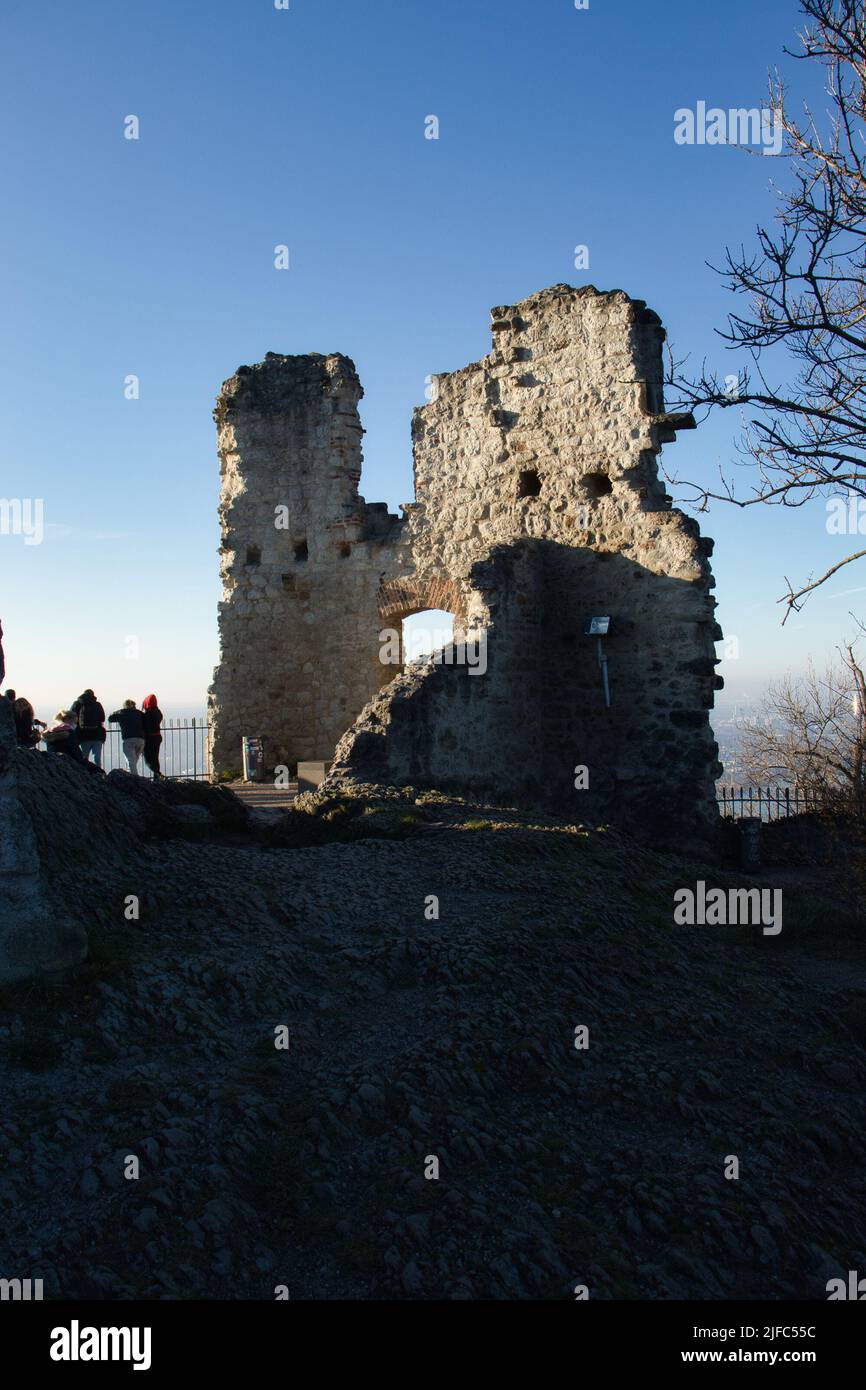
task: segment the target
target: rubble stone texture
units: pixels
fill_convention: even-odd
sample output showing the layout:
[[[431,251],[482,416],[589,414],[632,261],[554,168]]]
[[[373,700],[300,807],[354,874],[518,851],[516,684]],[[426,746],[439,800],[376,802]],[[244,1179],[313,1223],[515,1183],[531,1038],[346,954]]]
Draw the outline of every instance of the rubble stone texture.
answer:
[[[241,735],[263,736],[267,765],[335,759],[327,784],[430,785],[622,824],[652,824],[656,831],[707,830],[716,822],[714,780],[721,770],[708,716],[717,687],[711,545],[693,520],[673,508],[656,468],[661,446],[694,420],[665,414],[662,388],[664,331],[657,315],[624,293],[558,285],[492,313],[493,351],[480,362],[434,379],[434,400],[414,412],[415,499],[399,518],[360,497],[362,391],[353,364],[342,355],[269,356],[224,383],[215,412],[222,474],[221,506],[224,597],[220,612],[221,656],[211,693],[216,770],[239,767]],[[454,613],[456,649],[398,672],[381,662],[379,633],[430,607]],[[583,634],[592,615],[612,618],[606,646],[612,698],[606,709],[596,640]],[[460,643],[486,638],[486,672],[473,672]],[[578,766],[588,767],[589,788],[575,788]]]
[[[92,935],[92,958],[71,989],[0,998],[0,1271],[43,1277],[46,1299],[272,1299],[279,1283],[297,1300],[573,1300],[577,1283],[595,1299],[826,1299],[826,1280],[866,1266],[863,1237],[866,1065],[861,920],[838,907],[839,878],[855,847],[834,837],[834,860],[786,885],[783,936],[674,926],[672,885],[693,883],[707,861],[660,853],[618,830],[580,830],[563,819],[465,805],[433,793],[390,793],[403,839],[321,840],[314,849],[274,849],[250,832],[191,844],[182,825],[149,834],[135,812],[160,803],[167,790],[121,772],[90,778],[61,758],[35,755],[26,766],[40,855],[58,838],[47,811],[63,806],[79,840],[101,846],[101,867],[58,880]],[[327,809],[287,814],[341,834]],[[140,894],[141,921],[123,920],[126,892]],[[743,1181],[724,1181],[724,1160],[739,1153]],[[290,1050],[275,1050],[273,1027],[290,1025]],[[364,797],[351,825],[382,816]],[[141,1156],[140,1180],[123,1178],[128,1153]],[[425,1156],[439,1157],[440,1181],[425,1180]],[[575,1049],[575,1026],[590,1028],[590,1047]],[[439,896],[439,919],[424,915],[429,893]],[[206,792],[178,784],[177,797]]]

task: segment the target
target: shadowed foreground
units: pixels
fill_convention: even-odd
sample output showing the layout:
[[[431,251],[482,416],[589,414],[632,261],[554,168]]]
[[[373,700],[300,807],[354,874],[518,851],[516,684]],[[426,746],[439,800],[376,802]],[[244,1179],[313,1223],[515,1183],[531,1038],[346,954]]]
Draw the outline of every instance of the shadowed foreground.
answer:
[[[272,1299],[279,1284],[294,1298],[571,1298],[578,1283],[594,1298],[826,1298],[826,1280],[866,1266],[861,1124],[866,1086],[866,998],[858,924],[827,911],[817,932],[814,904],[786,892],[785,930],[774,940],[754,929],[673,926],[673,891],[700,878],[725,885],[719,871],[648,853],[619,835],[408,792],[378,799],[305,800],[274,829],[257,829],[230,794],[200,787],[155,789],[117,772],[105,781],[28,754],[28,798],[47,886],[90,931],[91,959],[65,987],[9,986],[0,1007],[1,1275],[44,1278],[46,1297]],[[85,840],[105,829],[102,851],[80,874],[68,873],[78,841],[56,858],[58,814],[69,829],[70,797]],[[124,920],[127,895],[140,897],[140,921]],[[739,1156],[740,1181],[724,1180],[726,1156]],[[289,1026],[290,1049],[275,1051],[274,1028]],[[127,1154],[140,1159],[139,1180],[123,1178]],[[589,1049],[574,1049],[576,1026],[590,1028]],[[427,1156],[439,1158],[439,1181],[424,1179]],[[428,895],[439,897],[439,920],[424,918]]]

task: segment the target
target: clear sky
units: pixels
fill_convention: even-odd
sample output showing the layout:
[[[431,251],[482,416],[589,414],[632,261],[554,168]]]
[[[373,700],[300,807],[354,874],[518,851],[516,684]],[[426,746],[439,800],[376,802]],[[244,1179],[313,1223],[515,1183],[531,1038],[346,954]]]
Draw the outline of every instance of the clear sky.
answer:
[[[0,601],[10,682],[48,713],[90,684],[109,703],[156,690],[165,709],[202,710],[216,655],[218,469],[211,412],[221,381],[267,352],[343,351],[355,360],[366,390],[364,496],[396,505],[412,499],[409,421],[430,373],[457,369],[490,350],[488,310],[560,281],[624,289],[661,313],[676,352],[738,370],[712,333],[733,303],[705,262],[721,262],[726,243],[752,242],[755,225],[772,214],[771,177],[785,178],[784,162],[732,148],[675,144],[673,111],[682,106],[764,106],[768,67],[781,63],[796,89],[807,72],[783,57],[800,24],[797,1],[591,0],[588,12],[562,0],[297,0],[278,11],[271,0],[88,0],[87,4],[6,0],[0,18],[0,185],[3,189],[0,497],[44,499],[44,543],[0,534]],[[781,629],[783,575],[802,580],[843,556],[846,539],[827,535],[821,502],[800,512],[716,507],[701,525],[715,539],[720,620],[740,652],[722,668],[733,696],[829,650],[854,627],[848,610],[862,611],[866,569],[853,567]],[[664,450],[666,467],[703,481],[731,459],[736,422],[730,411]],[[278,243],[290,248],[290,270],[273,268]],[[589,247],[589,270],[573,266],[577,244]],[[140,119],[140,139],[123,138],[128,115]],[[425,139],[425,117],[440,119],[439,140]],[[140,399],[125,399],[124,381],[138,376]]]

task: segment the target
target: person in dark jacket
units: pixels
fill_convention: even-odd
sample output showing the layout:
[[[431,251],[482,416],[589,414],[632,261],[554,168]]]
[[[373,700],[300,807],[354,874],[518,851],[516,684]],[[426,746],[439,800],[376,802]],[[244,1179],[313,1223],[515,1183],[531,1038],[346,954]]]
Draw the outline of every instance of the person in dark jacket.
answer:
[[[125,701],[123,707],[109,715],[109,722],[120,724],[123,752],[127,760],[130,773],[137,774],[139,760],[144,749],[144,728],[142,712],[137,708],[134,701],[130,699]]]
[[[143,701],[142,714],[144,729],[144,758],[145,762],[152,772],[154,779],[160,779],[162,775],[160,767],[160,749],[162,741],[161,728],[163,716],[159,708],[155,694],[149,694]]]
[[[77,718],[78,743],[84,760],[89,761],[91,754],[97,769],[102,767],[103,746],[106,740],[105,713],[103,706],[96,698],[92,689],[87,689],[71,707],[76,710]]]
[[[72,721],[74,728],[74,739],[80,751],[79,712],[84,700],[84,694],[77,697],[68,707],[68,713]]]

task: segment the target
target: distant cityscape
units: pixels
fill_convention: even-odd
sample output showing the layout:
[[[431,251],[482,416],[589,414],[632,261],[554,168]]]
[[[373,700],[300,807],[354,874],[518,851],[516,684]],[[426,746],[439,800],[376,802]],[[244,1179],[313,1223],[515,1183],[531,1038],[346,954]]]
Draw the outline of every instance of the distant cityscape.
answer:
[[[723,774],[718,780],[718,785],[735,786],[748,785],[750,778],[743,761],[742,746],[742,723],[746,720],[755,718],[761,710],[761,703],[759,699],[740,698],[718,700],[711,716],[711,722],[719,748],[719,758],[724,768]]]

